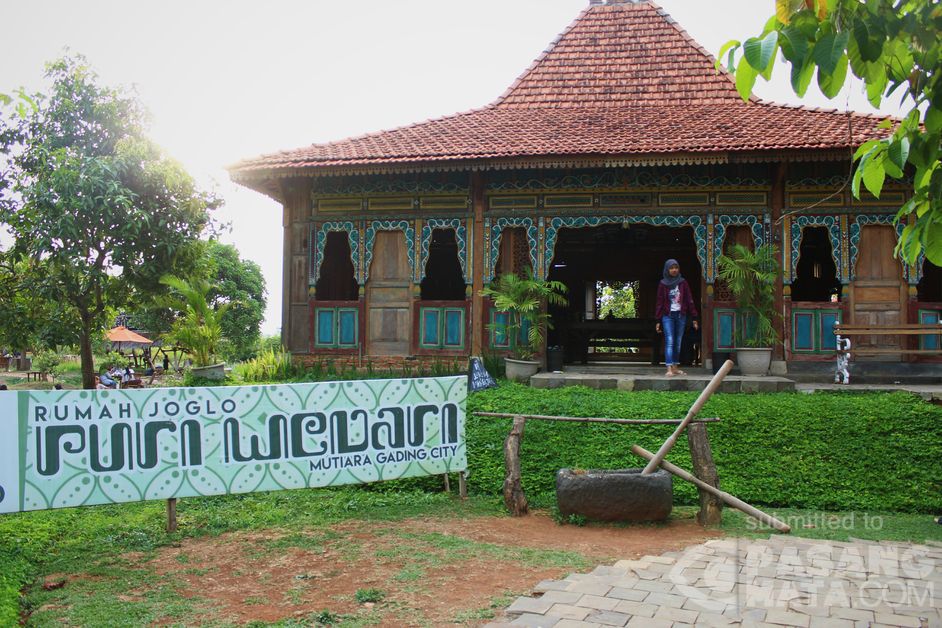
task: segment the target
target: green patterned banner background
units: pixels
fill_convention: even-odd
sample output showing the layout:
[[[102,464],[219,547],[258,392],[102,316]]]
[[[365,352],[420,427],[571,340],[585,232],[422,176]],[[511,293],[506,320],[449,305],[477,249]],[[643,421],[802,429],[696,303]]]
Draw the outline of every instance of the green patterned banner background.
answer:
[[[260,386],[99,391],[0,391],[0,513],[121,502],[354,484],[467,470],[464,430],[467,376]]]

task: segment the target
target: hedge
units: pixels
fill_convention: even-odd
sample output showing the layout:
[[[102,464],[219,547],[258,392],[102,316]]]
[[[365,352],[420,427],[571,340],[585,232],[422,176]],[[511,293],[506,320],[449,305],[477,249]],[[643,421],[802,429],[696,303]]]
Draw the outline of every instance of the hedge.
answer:
[[[942,513],[942,409],[907,393],[839,393],[715,394],[700,415],[721,417],[722,421],[707,426],[723,489],[753,504],[778,507]],[[624,418],[683,418],[697,393],[631,392],[570,387],[545,391],[503,381],[499,387],[470,395],[467,431],[470,491],[498,495],[503,481],[503,442],[510,429],[511,420],[475,417],[473,411]],[[630,445],[636,443],[654,452],[675,427],[671,425],[617,425],[566,423],[532,420],[526,423],[521,452],[522,482],[526,495],[540,505],[554,502],[555,473],[559,468],[608,469],[643,466],[644,461],[629,452]],[[674,480],[675,503],[696,504],[696,489],[684,481]],[[681,438],[667,459],[684,468],[692,469],[686,438]]]

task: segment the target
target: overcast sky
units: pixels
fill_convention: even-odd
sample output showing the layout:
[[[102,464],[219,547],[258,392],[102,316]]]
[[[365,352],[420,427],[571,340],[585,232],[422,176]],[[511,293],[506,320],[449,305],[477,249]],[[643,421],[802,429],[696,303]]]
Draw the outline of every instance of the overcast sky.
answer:
[[[106,85],[133,87],[153,118],[150,135],[206,186],[214,186],[227,203],[218,218],[232,223],[232,232],[222,237],[262,267],[269,291],[264,333],[277,333],[280,325],[282,236],[280,207],[268,198],[230,183],[223,167],[246,157],[403,125],[480,106],[493,101],[588,4],[588,0],[304,0],[133,0],[33,1],[2,3],[0,17],[6,28],[0,42],[0,93],[22,86],[40,90],[44,65],[67,49],[85,55]],[[660,0],[659,5],[714,55],[726,40],[756,35],[774,8],[774,0]],[[857,82],[831,102],[812,89],[806,103],[843,109],[849,98],[851,108],[871,112]],[[785,68],[779,67],[775,84],[758,83],[756,95],[779,102],[800,102],[789,90]],[[882,109],[886,113],[899,113],[893,106]]]

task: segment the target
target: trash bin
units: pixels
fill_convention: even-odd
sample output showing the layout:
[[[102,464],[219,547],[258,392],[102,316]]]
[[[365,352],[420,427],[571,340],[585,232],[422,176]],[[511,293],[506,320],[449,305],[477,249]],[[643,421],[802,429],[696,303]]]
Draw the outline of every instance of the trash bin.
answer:
[[[552,346],[547,348],[547,371],[551,372],[558,371],[562,371],[564,363],[564,349],[560,346]]]
[[[712,352],[712,371],[715,375],[724,363],[732,358],[731,352]]]

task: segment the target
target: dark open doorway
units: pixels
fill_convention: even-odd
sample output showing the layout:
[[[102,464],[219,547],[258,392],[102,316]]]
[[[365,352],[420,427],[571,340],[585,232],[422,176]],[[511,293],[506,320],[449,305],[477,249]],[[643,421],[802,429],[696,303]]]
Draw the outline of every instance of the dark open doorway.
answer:
[[[701,295],[701,267],[697,258],[695,239],[691,228],[656,227],[644,224],[617,224],[581,229],[560,229],[549,276],[566,284],[569,289],[569,306],[549,309],[555,327],[548,333],[548,345],[564,347],[566,362],[607,361],[654,363],[662,360],[662,337],[655,333],[655,298],[664,263],[669,258],[677,259],[699,310]],[[698,362],[699,334],[687,327],[685,363]]]
[[[792,282],[791,295],[793,302],[826,302],[839,299],[841,285],[837,275],[837,269],[833,259],[833,251],[828,229],[824,227],[807,227],[803,229],[795,280]]]
[[[917,287],[917,300],[920,302],[926,302],[937,303],[942,302],[942,269],[926,259],[923,263],[923,273],[922,278]]]
[[[326,238],[323,260],[321,266],[319,279],[316,284],[316,300],[323,301],[354,301],[358,299],[358,284],[355,278],[354,268],[351,259],[351,254],[347,232],[329,232]]]
[[[464,278],[458,258],[458,248],[454,230],[448,229],[435,229],[432,233],[432,237],[429,246],[429,254],[425,269],[425,276],[421,283],[421,300],[426,301],[443,301],[464,300],[466,288]]]

